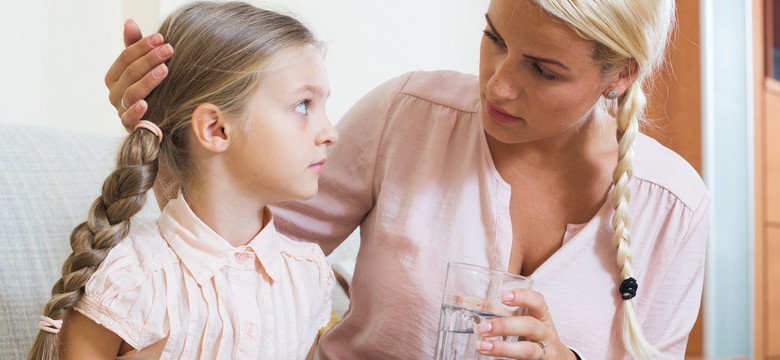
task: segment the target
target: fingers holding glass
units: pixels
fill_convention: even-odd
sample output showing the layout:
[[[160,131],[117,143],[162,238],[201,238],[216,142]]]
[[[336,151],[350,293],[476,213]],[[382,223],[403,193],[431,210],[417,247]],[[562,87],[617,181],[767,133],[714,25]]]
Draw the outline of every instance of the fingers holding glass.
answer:
[[[500,357],[516,359],[532,360],[553,359],[547,356],[547,345],[543,342],[520,341],[516,342],[494,341],[486,341],[488,340],[480,342],[479,347],[480,353],[494,357]]]
[[[506,291],[501,294],[502,303],[508,306],[516,306],[525,311],[524,315],[528,315],[538,319],[544,322],[552,320],[549,310],[549,308],[542,294],[538,292],[528,289],[519,288],[507,291]]]
[[[519,288],[501,293],[501,298],[504,305],[518,307],[519,309],[513,317],[495,318],[481,324],[475,330],[482,339],[479,344],[480,353],[491,356],[518,359],[537,359],[541,358],[554,359],[570,359],[570,352],[558,337],[548,306],[542,294],[533,290]],[[501,339],[514,339],[518,341],[507,341]]]
[[[477,333],[482,339],[479,344],[479,350],[482,354],[499,357],[504,357],[516,359],[536,359],[540,356],[533,357],[533,352],[535,344],[543,339],[549,339],[558,338],[550,330],[546,324],[535,318],[530,316],[513,316],[502,318],[496,318],[481,324],[476,328]],[[518,339],[513,341],[495,340],[498,339]]]
[[[481,324],[489,324],[493,320],[501,318],[508,318],[523,312],[518,310],[517,306],[508,306],[501,300],[500,295],[507,290],[517,288],[531,288],[532,280],[518,275],[474,265],[458,263],[449,263],[445,284],[435,356],[435,360],[461,360],[477,358],[479,354],[478,343],[485,338],[480,336],[478,328]],[[511,340],[512,336],[501,338],[493,336],[492,340]]]

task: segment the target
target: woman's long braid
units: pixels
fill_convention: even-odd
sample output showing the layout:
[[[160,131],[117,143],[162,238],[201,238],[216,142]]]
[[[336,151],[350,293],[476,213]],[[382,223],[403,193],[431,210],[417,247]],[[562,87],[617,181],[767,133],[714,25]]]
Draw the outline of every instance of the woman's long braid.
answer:
[[[631,194],[629,183],[632,177],[632,165],[634,157],[633,144],[635,138],[639,131],[638,126],[639,121],[638,114],[642,114],[647,100],[641,87],[641,82],[637,79],[629,87],[623,95],[618,100],[617,120],[618,124],[617,137],[619,146],[618,155],[618,162],[613,174],[613,180],[614,188],[612,196],[612,204],[615,211],[611,221],[614,230],[613,243],[617,250],[617,262],[621,270],[621,281],[629,283],[633,281],[632,256],[630,247],[631,239],[630,231],[631,223],[631,215],[628,209],[628,204]],[[644,337],[631,300],[632,295],[623,297],[621,314],[623,331],[623,341],[630,356],[635,359],[654,359],[662,356]],[[621,292],[625,291],[621,283]],[[635,295],[636,288],[632,291]]]
[[[65,261],[62,268],[62,276],[53,286],[51,298],[44,307],[43,315],[55,319],[64,319],[83,296],[86,283],[114,246],[128,235],[130,228],[130,219],[143,208],[148,190],[153,186],[157,174],[160,145],[157,136],[145,129],[136,129],[126,138],[119,151],[116,168],[104,181],[101,196],[96,199],[90,208],[87,221],[78,225],[72,232],[70,240],[72,252]],[[27,359],[40,359],[51,360],[60,359],[58,335],[40,330],[37,335]]]

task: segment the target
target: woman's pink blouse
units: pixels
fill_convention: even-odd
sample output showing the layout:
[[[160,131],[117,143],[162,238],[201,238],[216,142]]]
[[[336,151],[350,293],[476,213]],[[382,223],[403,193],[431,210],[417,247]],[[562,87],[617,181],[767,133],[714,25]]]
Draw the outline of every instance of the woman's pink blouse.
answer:
[[[321,359],[429,359],[433,357],[447,262],[464,262],[507,270],[512,239],[509,203],[512,189],[497,173],[488,148],[480,114],[478,78],[453,72],[415,72],[396,78],[373,90],[354,106],[338,124],[340,141],[332,147],[327,166],[321,176],[319,195],[307,202],[286,204],[276,211],[278,230],[294,238],[319,243],[328,254],[359,225],[361,240],[351,291],[351,306],[345,317],[323,336],[320,345]],[[699,176],[684,160],[649,137],[640,134],[635,141],[634,176],[630,183],[631,195],[633,272],[639,286],[634,303],[644,334],[658,349],[674,358],[682,358],[689,333],[698,314],[702,289],[710,196]],[[588,223],[568,225],[560,249],[533,272],[534,288],[545,296],[562,343],[578,350],[585,359],[619,359],[627,357],[621,341],[619,281],[620,273],[612,240],[612,206],[607,202]]]
[[[304,359],[309,351],[319,330],[329,322],[331,313],[331,293],[334,282],[333,274],[321,250],[314,244],[294,241],[276,232],[272,220],[246,246],[234,247],[197,218],[181,195],[166,206],[157,222],[139,226],[110,252],[86,285],[85,295],[75,309],[115,333],[137,350],[121,357],[129,359],[155,358],[176,359]]]

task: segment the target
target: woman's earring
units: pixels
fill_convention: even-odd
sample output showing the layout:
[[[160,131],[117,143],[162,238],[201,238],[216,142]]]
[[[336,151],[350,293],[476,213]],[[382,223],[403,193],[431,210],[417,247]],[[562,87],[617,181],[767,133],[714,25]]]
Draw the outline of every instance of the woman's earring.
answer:
[[[618,95],[618,92],[615,90],[610,90],[607,95],[607,98],[612,99],[616,99]]]

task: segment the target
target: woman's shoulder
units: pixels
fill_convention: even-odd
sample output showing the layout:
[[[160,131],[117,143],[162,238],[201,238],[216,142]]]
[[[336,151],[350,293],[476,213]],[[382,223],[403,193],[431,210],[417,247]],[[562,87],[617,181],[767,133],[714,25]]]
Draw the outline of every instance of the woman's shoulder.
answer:
[[[400,91],[403,94],[416,97],[422,100],[441,105],[465,112],[477,112],[480,105],[478,77],[476,75],[460,73],[461,72],[446,70],[439,71],[420,71],[408,73],[405,77],[406,81]]]
[[[364,96],[357,104],[372,104],[373,108],[382,104],[389,105],[396,102],[397,96],[410,96],[429,103],[436,104],[466,112],[477,112],[480,104],[478,76],[449,70],[441,70],[439,71],[419,71],[409,72],[386,81],[379,85]]]
[[[709,193],[700,175],[688,162],[675,152],[659,143],[654,139],[644,134],[639,134],[635,141],[635,158],[633,164],[633,175],[635,179],[653,184],[677,198],[687,207],[693,209],[697,209],[704,199],[708,197]]]

